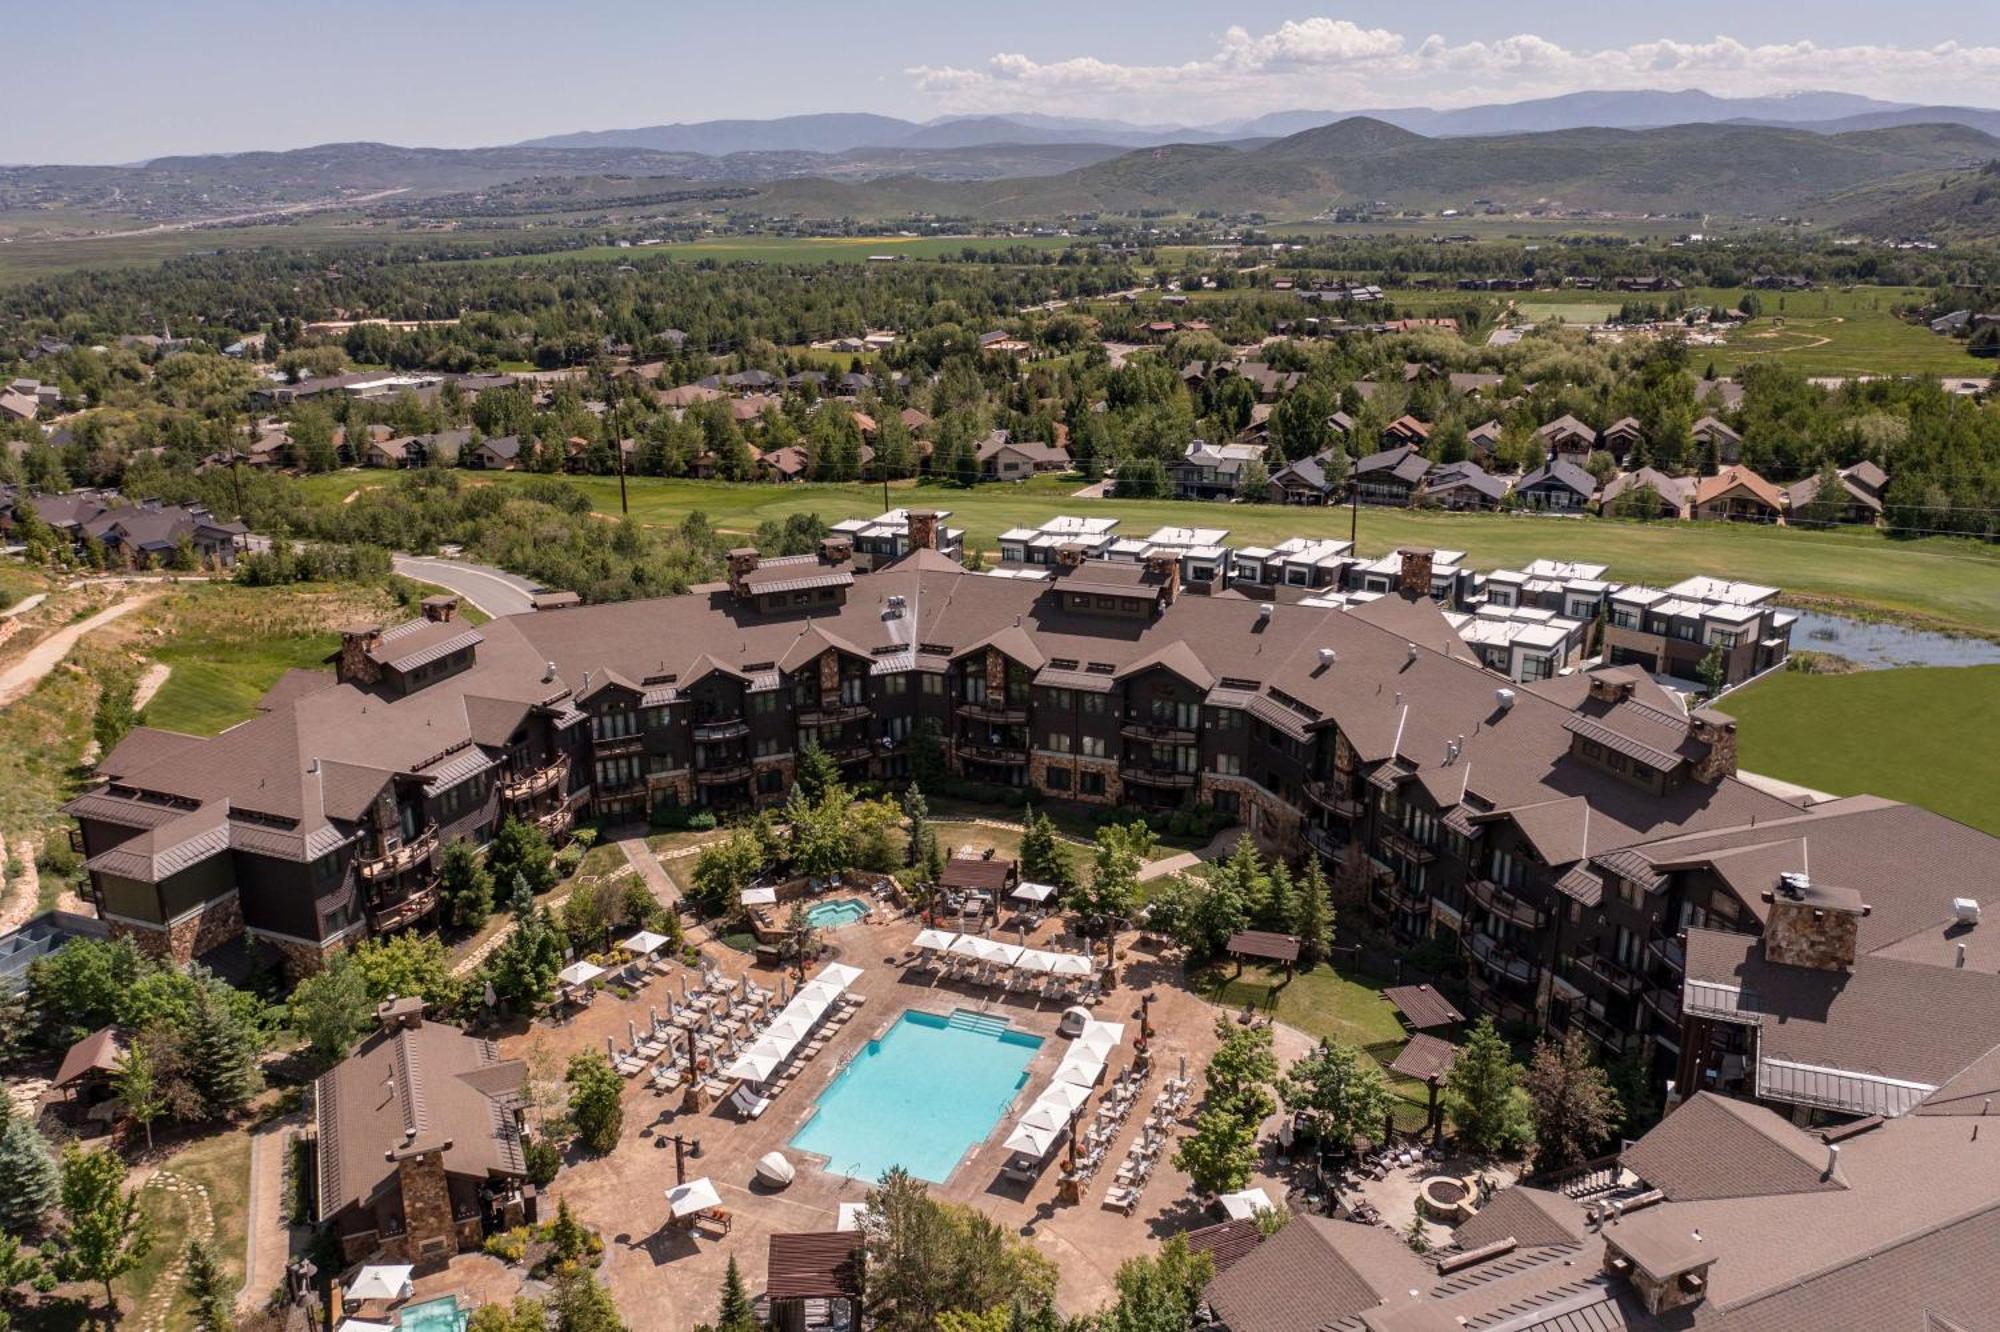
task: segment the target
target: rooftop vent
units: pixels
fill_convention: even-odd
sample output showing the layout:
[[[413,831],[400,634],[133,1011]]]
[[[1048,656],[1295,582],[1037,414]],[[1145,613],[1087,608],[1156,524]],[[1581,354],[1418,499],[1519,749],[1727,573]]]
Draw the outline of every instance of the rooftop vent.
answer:
[[[1978,900],[1970,898],[1961,897],[1953,899],[1953,911],[1955,919],[1962,924],[1975,925],[1979,923],[1981,916],[1981,909]]]
[[[1418,659],[1419,651],[1417,644],[1411,642],[1407,644],[1407,658],[1408,662],[1413,663]]]
[[[1272,619],[1274,612],[1274,606],[1269,603],[1264,603],[1259,605],[1258,610],[1258,618],[1260,622],[1268,622]]]
[[[556,663],[552,660],[545,662],[545,671],[542,682],[546,683],[554,681],[557,674],[557,670]]]
[[[1337,660],[1337,653],[1335,649],[1330,647],[1323,647],[1318,650],[1318,657],[1322,667],[1330,666]]]
[[[1515,702],[1516,694],[1513,689],[1503,687],[1495,690],[1495,699],[1497,708],[1503,712],[1510,711]]]
[[[1808,875],[1802,872],[1782,872],[1779,877],[1779,891],[1785,896],[1794,900],[1801,900],[1810,889],[1811,883]]]

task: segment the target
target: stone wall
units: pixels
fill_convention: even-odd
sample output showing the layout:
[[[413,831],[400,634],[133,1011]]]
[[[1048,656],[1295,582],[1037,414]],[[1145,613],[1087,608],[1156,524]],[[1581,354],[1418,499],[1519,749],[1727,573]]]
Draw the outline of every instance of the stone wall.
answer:
[[[1859,913],[1808,903],[1786,901],[1781,898],[1772,902],[1763,937],[1765,959],[1773,963],[1825,971],[1845,971],[1853,965],[1857,950]]]
[[[1232,792],[1238,797],[1241,820],[1260,848],[1269,853],[1293,861],[1305,852],[1304,821],[1301,813],[1256,783],[1244,778],[1204,771],[1198,792],[1202,800],[1212,802],[1215,792]]]
[[[405,1262],[447,1261],[459,1248],[449,1187],[442,1160],[442,1147],[434,1146],[402,1157],[397,1163],[398,1185],[401,1193],[405,1226],[402,1242]]]
[[[225,896],[208,903],[165,927],[116,918],[107,921],[111,938],[131,937],[142,952],[153,957],[185,964],[215,948],[242,936],[244,927],[239,896],[232,890]]]
[[[1036,791],[1050,798],[1094,805],[1117,805],[1123,802],[1122,782],[1115,760],[1091,758],[1030,750],[1027,781]],[[1080,778],[1083,772],[1098,772],[1104,776],[1105,790],[1101,795],[1083,793]],[[1053,770],[1064,770],[1071,774],[1069,790],[1057,790],[1050,787],[1047,775]]]

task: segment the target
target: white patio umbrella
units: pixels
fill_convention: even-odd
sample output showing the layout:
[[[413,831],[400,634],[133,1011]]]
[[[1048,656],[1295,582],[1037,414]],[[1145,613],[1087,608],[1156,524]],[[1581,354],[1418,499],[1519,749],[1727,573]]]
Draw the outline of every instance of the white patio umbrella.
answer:
[[[981,961],[981,948],[985,941],[977,936],[961,934],[955,937],[945,950],[954,955]]]
[[[776,892],[774,887],[750,887],[740,891],[740,903],[745,906],[766,905],[776,905]]]
[[[1094,1058],[1088,1051],[1073,1051],[1058,1065],[1053,1080],[1086,1088],[1094,1086],[1102,1077],[1105,1065],[1101,1059]]]
[[[1037,1099],[1037,1104],[1054,1104],[1066,1111],[1075,1111],[1087,1102],[1090,1094],[1088,1090],[1071,1083],[1055,1082],[1045,1089]]]
[[[1054,885],[1023,881],[1009,894],[1012,898],[1033,902],[1042,902],[1053,896],[1058,891]]]
[[[1057,1103],[1039,1100],[1018,1118],[1017,1126],[1053,1133],[1068,1123],[1072,1113]]]
[[[586,961],[579,960],[562,969],[559,973],[559,979],[566,985],[578,986],[586,984],[604,974],[604,969]]]
[[[1053,969],[1055,955],[1047,951],[1031,948],[1023,948],[1012,965],[1017,969],[1032,972],[1048,972]]]
[[[408,1298],[414,1291],[410,1278],[413,1268],[408,1265],[363,1266],[347,1290],[346,1297],[349,1302],[374,1301],[394,1301]]]
[[[913,942],[916,949],[931,951],[948,951],[959,935],[949,931],[927,928],[919,931]]]
[[[1040,1157],[1046,1154],[1056,1139],[1056,1131],[1022,1124],[1016,1126],[1004,1144],[1007,1149],[1036,1157]]]
[[[626,951],[648,957],[665,946],[670,942],[667,936],[651,931],[643,930],[620,942],[619,947]]]
[[[1090,1051],[1104,1059],[1123,1042],[1124,1024],[1093,1021],[1087,1025],[1074,1042],[1072,1049],[1082,1048]]]
[[[1251,1188],[1220,1195],[1218,1201],[1230,1219],[1247,1219],[1261,1212],[1275,1212],[1276,1208],[1262,1188]]]
[[[1051,969],[1056,975],[1075,976],[1087,976],[1093,974],[1095,966],[1091,958],[1081,954],[1069,953],[1057,953],[1053,955],[1056,960]]]
[[[863,973],[862,969],[851,965],[831,961],[812,978],[814,983],[828,984],[843,990],[852,985]]]
[[[809,997],[818,1002],[822,1002],[828,1006],[839,1000],[844,990],[840,988],[816,979],[800,990],[800,998]]]
[[[391,1324],[349,1318],[337,1325],[336,1332],[396,1332]]]
[[[763,1040],[785,1041],[788,1048],[806,1035],[811,1029],[811,1020],[788,1009],[777,1017],[764,1032]]]
[[[980,960],[1002,966],[1011,966],[1022,951],[1021,946],[990,939],[981,939],[977,941]]]
[[[720,1205],[721,1201],[719,1194],[709,1178],[703,1177],[665,1190],[671,1216],[678,1219]]]
[[[739,1055],[724,1071],[724,1078],[762,1082],[771,1076],[782,1061],[782,1056],[768,1051],[760,1051],[754,1047]]]

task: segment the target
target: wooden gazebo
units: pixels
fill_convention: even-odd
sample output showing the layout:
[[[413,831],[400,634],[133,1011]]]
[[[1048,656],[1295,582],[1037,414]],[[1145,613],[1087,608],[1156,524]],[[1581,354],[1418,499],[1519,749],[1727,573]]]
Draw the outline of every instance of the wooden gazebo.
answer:
[[[1413,1036],[1389,1066],[1390,1072],[1424,1082],[1428,1090],[1428,1112],[1425,1131],[1436,1131],[1440,1126],[1439,1093],[1458,1053],[1457,1047],[1446,1040],[1420,1033]]]
[[[847,1314],[846,1320],[832,1319],[833,1325],[858,1326],[862,1294],[863,1236],[854,1230],[772,1234],[769,1238],[766,1285],[771,1325],[780,1332],[805,1332],[809,1302],[844,1302]]]
[[[1385,989],[1381,992],[1401,1014],[1410,1027],[1418,1031],[1456,1025],[1465,1021],[1464,1015],[1434,987],[1429,985],[1404,985]]]
[[[1225,946],[1226,953],[1237,960],[1239,973],[1245,960],[1272,963],[1281,967],[1289,976],[1296,966],[1301,951],[1301,942],[1297,936],[1269,931],[1244,931],[1231,935]]]

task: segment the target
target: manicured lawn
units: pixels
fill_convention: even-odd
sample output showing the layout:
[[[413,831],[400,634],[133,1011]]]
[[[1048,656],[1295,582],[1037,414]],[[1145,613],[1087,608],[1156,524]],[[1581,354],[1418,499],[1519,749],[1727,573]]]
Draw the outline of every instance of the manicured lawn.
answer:
[[[1699,572],[1778,586],[1792,596],[1933,621],[1943,627],[2000,638],[2000,549],[1950,538],[1894,540],[1870,530],[1821,531],[1713,523],[1654,523],[1509,515],[1451,514],[1363,508],[1357,520],[1360,553],[1377,557],[1407,543],[1466,551],[1475,568],[1513,567],[1538,557],[1601,562],[1621,581],[1666,584]],[[1122,532],[1143,534],[1166,524],[1224,527],[1241,543],[1314,535],[1348,537],[1349,510],[1162,500],[1089,500],[1072,498],[1077,479],[1044,477],[1029,483],[960,488],[893,483],[889,498],[896,506],[932,506],[951,511],[950,524],[967,530],[969,545],[996,559],[999,532],[1059,514],[1118,516]],[[813,511],[829,522],[881,512],[884,492],[880,484],[740,484],[633,477],[629,482],[632,512],[641,522],[672,525],[698,509],[724,531],[750,533],[764,520]],[[311,489],[336,498],[379,479],[346,471],[310,479]],[[617,478],[576,478],[599,511],[618,512]],[[482,475],[487,483],[518,484],[518,474]]]
[[[1722,705],[1739,723],[1739,763],[1744,768],[1840,795],[1868,792],[1916,804],[2000,836],[2000,665],[1952,668],[1904,668],[1825,676],[1786,671],[1726,698]]]
[[[213,1243],[227,1290],[234,1292],[243,1280],[249,1204],[250,1136],[246,1131],[231,1131],[211,1136],[175,1152],[161,1167],[186,1182],[203,1186],[214,1218]],[[115,1284],[121,1296],[137,1308],[160,1281],[164,1270],[183,1254],[191,1235],[196,1201],[156,1185],[140,1192],[141,1205],[156,1224],[156,1242],[142,1265]],[[162,1324],[168,1327],[192,1326],[192,1307],[185,1295],[176,1290]]]
[[[999,857],[1018,860],[1022,836],[1016,831],[988,827],[968,822],[934,819],[932,823],[942,851],[948,857],[962,848],[970,848],[976,851],[994,850]],[[1073,854],[1072,860],[1081,868],[1080,857]]]

